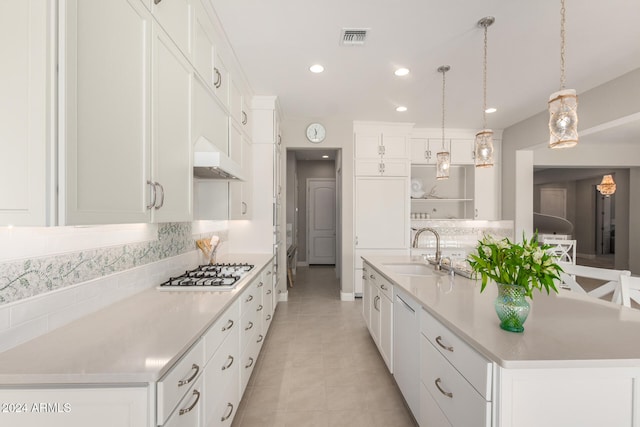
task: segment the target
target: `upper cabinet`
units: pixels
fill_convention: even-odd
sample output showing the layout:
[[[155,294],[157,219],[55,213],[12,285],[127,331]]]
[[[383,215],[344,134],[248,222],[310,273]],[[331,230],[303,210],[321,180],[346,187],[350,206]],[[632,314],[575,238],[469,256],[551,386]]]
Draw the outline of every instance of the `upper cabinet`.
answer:
[[[153,29],[152,106],[152,146],[151,153],[152,163],[150,179],[151,184],[153,208],[150,209],[152,222],[173,222],[190,221],[192,217],[192,198],[193,156],[191,146],[191,102],[193,75],[191,66],[163,30],[156,25]]]
[[[55,122],[54,94],[55,90],[54,29],[52,16],[56,15],[51,2],[39,0],[3,0],[0,5],[0,54],[3,64],[0,68],[0,173],[0,226],[12,225],[40,226],[55,223],[54,192],[55,187],[52,181],[55,165],[52,161]]]
[[[168,35],[185,55],[190,58],[192,51],[192,35],[193,9],[192,5],[195,0],[152,0],[151,10],[158,23],[161,25]]]
[[[149,222],[153,192],[157,199],[161,189],[154,185],[150,175],[151,123],[151,32],[153,18],[139,1],[131,0],[71,0],[61,4],[60,14],[65,25],[61,27],[60,98],[60,156],[63,161],[60,168],[61,224],[88,224],[138,222]]]
[[[379,124],[373,125],[356,122],[355,127],[355,175],[360,176],[408,176],[410,152],[408,135],[410,126],[399,124]]]

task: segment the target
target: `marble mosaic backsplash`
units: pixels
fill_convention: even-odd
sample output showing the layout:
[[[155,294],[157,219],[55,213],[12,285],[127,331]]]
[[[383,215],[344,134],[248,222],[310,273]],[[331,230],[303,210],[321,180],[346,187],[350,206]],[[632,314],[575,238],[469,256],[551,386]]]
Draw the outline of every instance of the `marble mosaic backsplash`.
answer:
[[[206,236],[192,236],[192,223],[167,223],[158,225],[157,239],[153,240],[79,251],[57,255],[0,263],[0,305],[20,300],[94,279],[193,251],[196,247],[195,240]],[[226,231],[213,233],[207,235],[218,234],[222,240],[227,240]]]
[[[494,221],[462,220],[428,220],[411,220],[412,229],[417,229],[428,227],[436,229],[440,237],[440,242],[442,253],[449,253],[454,252],[460,255],[466,255],[474,249],[478,241],[486,234],[499,238],[507,237],[513,240],[513,221],[508,220]],[[424,232],[419,236],[418,248],[423,249],[430,249],[435,251],[436,241],[434,234],[429,232]],[[412,230],[411,236],[412,242],[416,231]]]

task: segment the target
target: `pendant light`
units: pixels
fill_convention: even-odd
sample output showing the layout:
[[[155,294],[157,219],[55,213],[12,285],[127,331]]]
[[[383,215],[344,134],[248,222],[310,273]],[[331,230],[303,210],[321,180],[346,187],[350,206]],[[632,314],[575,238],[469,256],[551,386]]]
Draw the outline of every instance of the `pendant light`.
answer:
[[[616,185],[613,179],[612,175],[604,175],[600,184],[596,186],[597,190],[604,196],[609,196],[614,194],[616,190]]]
[[[445,73],[450,70],[450,66],[446,65],[442,65],[436,70],[442,74],[442,145],[441,151],[437,153],[436,172],[436,179],[439,180],[448,179],[450,171],[450,153],[445,146]]]
[[[495,23],[495,18],[491,16],[487,16],[478,21],[478,26],[484,28],[484,44],[483,67],[483,129],[475,135],[474,151],[475,167],[493,167],[493,131],[487,128],[487,49],[488,44],[487,39],[488,27]]]
[[[560,34],[561,38],[560,61],[560,90],[550,95],[548,105],[550,115],[549,124],[550,135],[549,148],[568,148],[576,146],[578,142],[578,136],[577,125],[578,121],[577,110],[577,98],[575,89],[565,89],[565,15],[566,11],[565,4],[565,0],[561,0],[561,25]]]

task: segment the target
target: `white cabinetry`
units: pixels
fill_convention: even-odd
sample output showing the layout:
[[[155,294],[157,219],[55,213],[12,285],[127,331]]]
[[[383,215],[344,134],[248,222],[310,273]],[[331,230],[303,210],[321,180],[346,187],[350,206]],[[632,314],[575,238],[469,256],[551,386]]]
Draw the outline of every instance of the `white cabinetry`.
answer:
[[[421,306],[406,293],[394,288],[395,292],[393,311],[394,315],[393,326],[393,346],[394,378],[414,416],[418,418],[420,411],[420,378],[416,374],[420,369],[420,330],[419,332]]]
[[[191,221],[191,195],[192,159],[190,143],[192,69],[186,59],[138,0],[118,0],[107,3],[95,0],[70,1],[63,4],[61,48],[64,60],[61,66],[61,104],[67,108],[61,113],[61,154],[62,198],[65,202],[61,214],[61,221],[66,224]]]
[[[441,140],[425,138],[411,138],[410,141],[411,157],[410,155],[411,164],[436,164],[437,157],[436,159],[437,152],[441,151]]]
[[[356,131],[355,140],[355,156],[356,160],[355,169],[355,175],[360,176],[404,176],[408,175],[409,162],[409,149],[406,135],[397,135],[382,133],[372,133],[365,131],[360,132]]]
[[[0,389],[0,402],[9,405],[0,415],[3,426],[22,427],[59,426],[72,427],[131,427],[150,426],[149,407],[154,404],[149,401],[149,392],[147,387],[85,387],[71,388],[44,388],[40,389],[10,388]]]
[[[429,393],[421,397],[421,424],[431,426],[431,415],[435,420],[434,425],[441,424],[444,417],[454,427],[471,425],[488,427],[492,425],[492,380],[493,364],[478,353],[423,309],[420,316],[420,329],[422,334],[420,340],[420,363],[421,393]]]
[[[151,10],[154,16],[170,37],[178,47],[187,57],[191,58],[192,46],[192,31],[193,11],[192,4],[193,0],[153,0]]]
[[[408,248],[409,242],[409,229],[408,225],[409,213],[409,183],[407,177],[356,177],[355,188],[355,239],[356,249],[401,249]]]
[[[40,0],[4,0],[0,8],[0,56],[4,64],[0,69],[0,109],[2,117],[0,128],[0,213],[0,225],[21,225],[40,226],[54,223],[51,201],[54,196],[52,180],[54,173],[50,160],[53,147],[55,73],[53,55],[55,51],[54,22],[55,9],[53,3]]]
[[[193,72],[191,67],[182,54],[159,27],[154,26],[153,36],[152,107],[152,169],[151,174],[152,198],[155,202],[152,212],[152,220],[158,222],[173,222],[190,221],[192,217],[192,193],[193,159],[191,145],[191,99]]]
[[[62,215],[61,222],[67,224],[145,222],[150,220],[149,202],[152,187],[146,183],[150,178],[151,117],[150,113],[151,30],[153,19],[140,1],[120,0],[109,2],[98,0],[70,0],[61,4],[60,46],[62,60],[60,64],[60,138]]]
[[[474,139],[470,138],[471,139],[451,139],[450,143],[451,165],[475,165],[474,155],[475,157],[474,146]]]
[[[393,372],[393,308],[394,288],[389,281],[382,276],[369,265],[365,263],[364,270],[368,273],[364,285],[365,289],[363,303],[368,305],[363,308],[363,314],[370,333],[380,352],[390,372]]]

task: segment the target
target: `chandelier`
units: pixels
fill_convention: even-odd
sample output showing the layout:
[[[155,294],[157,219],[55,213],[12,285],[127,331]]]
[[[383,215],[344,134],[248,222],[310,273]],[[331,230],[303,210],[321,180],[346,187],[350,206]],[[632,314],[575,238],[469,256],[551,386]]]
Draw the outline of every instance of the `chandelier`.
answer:
[[[489,167],[493,166],[493,131],[487,128],[487,68],[487,39],[488,27],[492,25],[495,21],[495,17],[487,16],[478,21],[478,26],[484,27],[484,45],[483,68],[483,129],[475,135],[474,149],[475,167]]]
[[[614,194],[616,190],[616,185],[613,179],[612,175],[604,175],[600,184],[596,186],[597,190],[604,196],[609,196]]]
[[[578,121],[577,110],[577,97],[575,89],[565,89],[565,17],[566,11],[565,4],[565,0],[561,0],[561,23],[560,34],[561,38],[560,61],[560,90],[550,95],[548,105],[550,115],[549,124],[550,135],[549,148],[568,148],[576,146],[578,142],[578,136],[577,125]]]

